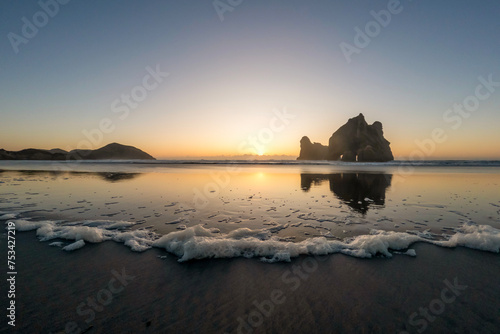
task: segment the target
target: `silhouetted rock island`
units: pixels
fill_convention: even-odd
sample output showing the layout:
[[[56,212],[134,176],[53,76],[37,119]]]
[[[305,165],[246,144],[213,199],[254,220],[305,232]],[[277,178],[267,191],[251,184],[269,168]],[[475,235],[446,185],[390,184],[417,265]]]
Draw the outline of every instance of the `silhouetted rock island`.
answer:
[[[95,150],[78,150],[66,151],[59,149],[46,150],[40,149],[27,149],[19,151],[7,151],[0,148],[0,160],[135,160],[139,159],[150,160],[157,160],[147,153],[137,148],[116,143],[112,143]]]
[[[370,125],[365,121],[363,114],[360,114],[356,117],[349,119],[347,123],[342,126],[330,137],[328,147],[319,143],[312,143],[308,137],[304,136],[300,142],[301,148],[300,155],[296,160],[339,160],[351,162],[385,162],[394,160],[389,141],[384,138],[382,123],[377,121]]]

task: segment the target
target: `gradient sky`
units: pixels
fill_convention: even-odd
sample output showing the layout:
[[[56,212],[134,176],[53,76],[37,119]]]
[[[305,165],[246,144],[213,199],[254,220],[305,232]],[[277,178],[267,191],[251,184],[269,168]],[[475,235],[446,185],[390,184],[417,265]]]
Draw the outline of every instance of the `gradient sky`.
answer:
[[[253,152],[246,138],[261,135],[265,143],[257,139],[260,154],[282,154],[298,156],[300,138],[305,135],[326,145],[331,134],[349,118],[363,113],[369,123],[381,121],[396,158],[408,158],[418,147],[415,141],[429,139],[434,128],[442,128],[447,139],[425,154],[426,158],[500,159],[500,87],[494,87],[491,95],[480,102],[467,118],[453,114],[454,121],[442,119],[445,112],[455,104],[472,101],[481,76],[500,83],[500,4],[497,0],[465,1],[401,0],[398,14],[393,14],[389,23],[347,62],[340,46],[343,42],[355,46],[356,26],[364,31],[367,23],[375,20],[370,11],[386,10],[390,1],[349,1],[247,0],[225,12],[221,21],[212,1],[91,1],[73,0],[66,4],[31,38],[15,52],[9,36],[23,36],[23,16],[32,24],[41,8],[37,1],[4,0],[0,5],[0,148],[15,150],[30,147],[71,149],[88,145],[83,131],[94,131],[93,149],[114,141],[136,146],[159,158],[234,155]],[[123,112],[113,113],[112,103],[142,84],[147,69],[157,67],[170,74],[123,118]],[[285,110],[296,117],[269,137],[275,110]],[[109,119],[113,130],[98,137],[96,132],[102,119]]]

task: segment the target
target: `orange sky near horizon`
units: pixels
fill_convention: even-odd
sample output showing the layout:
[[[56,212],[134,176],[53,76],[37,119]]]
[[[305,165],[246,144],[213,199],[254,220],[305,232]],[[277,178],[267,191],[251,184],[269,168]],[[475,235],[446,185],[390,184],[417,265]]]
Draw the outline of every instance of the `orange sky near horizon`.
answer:
[[[227,157],[247,155],[284,156],[291,159],[296,158],[300,151],[300,138],[306,134],[312,141],[328,145],[328,139],[335,130],[346,122],[348,118],[357,116],[345,113],[327,114],[328,121],[318,124],[314,123],[305,108],[269,108],[269,112],[255,113],[247,113],[240,121],[235,118],[223,122],[218,119],[206,119],[199,123],[180,127],[171,126],[169,131],[165,131],[161,122],[148,127],[139,117],[131,117],[130,123],[116,123],[114,131],[105,134],[89,122],[82,132],[74,132],[61,121],[60,131],[52,130],[48,136],[43,124],[37,123],[27,133],[15,132],[7,136],[5,132],[0,134],[0,142],[5,144],[2,148],[9,150],[19,150],[27,148],[39,148],[46,149],[59,148],[67,150],[78,148],[88,148],[95,149],[112,142],[116,142],[137,147],[159,159],[180,158]],[[402,160],[413,159],[500,159],[500,147],[495,123],[485,127],[476,123],[454,130],[441,122],[437,122],[424,126],[403,128],[397,125],[401,119],[379,118],[364,114],[369,125],[378,119],[384,126],[384,135],[391,143],[391,148],[396,159]],[[443,142],[433,142],[431,132],[440,125],[446,138]],[[279,121],[275,113],[282,114],[285,109],[289,119]],[[143,129],[147,127],[151,130],[145,133]]]
[[[0,148],[13,151],[27,148],[96,149],[112,142],[135,146],[158,158],[194,158],[254,154],[299,156],[302,135],[327,146],[330,135],[349,119],[363,113],[368,123],[380,121],[396,159],[407,159],[421,151],[424,159],[500,159],[500,74],[499,69],[500,43],[493,43],[500,34],[498,2],[477,3],[409,2],[402,7],[407,8],[358,52],[347,57],[341,45],[355,43],[356,29],[374,21],[371,11],[383,9],[384,4],[371,1],[249,1],[227,14],[227,20],[221,21],[210,2],[156,1],[146,4],[126,0],[119,2],[82,3],[66,6],[63,14],[49,24],[28,44],[21,44],[17,53],[7,40],[0,44],[2,59],[0,82]],[[39,10],[37,2],[15,2],[10,2],[6,28],[18,32],[23,28],[21,18]],[[447,138],[430,149],[416,143],[429,140],[435,128],[442,128]]]
[[[299,142],[303,132],[296,131],[292,134],[279,133],[274,135],[274,139],[268,143],[259,141],[259,131],[236,137],[239,140],[232,140],[223,136],[208,138],[204,141],[196,137],[189,141],[189,133],[178,141],[173,141],[169,138],[164,141],[148,140],[139,136],[131,136],[127,138],[111,135],[103,135],[102,141],[96,141],[97,145],[91,145],[90,148],[95,149],[103,146],[111,142],[116,142],[137,147],[159,159],[180,158],[221,158],[246,155],[262,155],[272,158],[294,159],[299,156],[300,148]],[[428,160],[437,159],[500,159],[500,149],[494,145],[483,145],[484,136],[472,140],[450,133],[447,140],[442,143],[433,142],[430,136],[399,138],[391,135],[390,131],[386,131],[385,136],[391,143],[391,148],[396,160],[419,159],[424,158]],[[58,148],[69,150],[79,147],[86,148],[89,142],[85,136],[74,136],[73,141],[59,140],[58,135],[35,141],[28,138],[19,136],[15,144],[2,147],[8,150],[19,150],[27,148],[41,148],[45,149]],[[320,142],[327,146],[330,133],[317,136],[306,134],[314,142]],[[491,135],[487,137],[494,144],[497,136]]]

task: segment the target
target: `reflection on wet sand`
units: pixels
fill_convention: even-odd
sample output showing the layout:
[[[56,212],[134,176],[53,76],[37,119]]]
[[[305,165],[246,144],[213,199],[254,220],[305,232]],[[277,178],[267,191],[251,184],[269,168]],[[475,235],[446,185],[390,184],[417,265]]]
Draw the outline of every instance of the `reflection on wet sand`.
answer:
[[[94,174],[98,176],[104,180],[110,182],[116,182],[134,179],[140,175],[142,174],[138,173],[112,173],[104,172],[102,173],[96,173]]]
[[[100,178],[105,181],[111,182],[115,182],[135,179],[143,173],[130,173],[114,172],[116,173],[108,172],[85,172],[77,171],[79,172],[57,171],[49,171],[27,170],[18,171],[19,174],[25,176],[48,176],[58,178],[58,177],[75,176],[96,176]],[[1,173],[4,170],[0,170]]]
[[[308,192],[312,185],[319,186],[324,180],[329,180],[330,186],[330,190],[342,201],[359,213],[366,214],[371,204],[373,204],[381,206],[385,204],[385,195],[387,188],[391,185],[392,175],[388,174],[351,173],[319,174],[307,174],[303,173],[301,176],[301,188],[304,192]]]

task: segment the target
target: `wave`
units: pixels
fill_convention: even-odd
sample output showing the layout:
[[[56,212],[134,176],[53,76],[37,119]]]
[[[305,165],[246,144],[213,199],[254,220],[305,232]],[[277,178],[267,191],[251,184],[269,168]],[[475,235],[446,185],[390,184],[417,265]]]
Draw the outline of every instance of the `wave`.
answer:
[[[60,242],[54,242],[49,245],[62,247],[64,251],[73,251],[84,247],[86,243],[98,243],[110,240],[125,244],[133,251],[142,252],[154,247],[163,249],[178,257],[178,262],[215,258],[232,258],[236,257],[257,258],[265,262],[288,262],[301,255],[325,255],[339,253],[360,258],[371,258],[377,256],[391,257],[395,254],[416,255],[415,250],[408,248],[413,244],[419,242],[428,243],[443,247],[463,247],[496,253],[500,253],[500,230],[487,225],[468,223],[454,230],[455,234],[443,234],[439,236],[426,231],[422,232],[411,231],[403,232],[373,230],[367,235],[361,235],[341,240],[333,240],[322,237],[316,237],[297,242],[286,241],[274,235],[272,229],[256,229],[240,228],[227,233],[221,233],[219,229],[205,227],[198,225],[164,235],[160,235],[148,229],[129,229],[137,224],[135,222],[102,220],[67,223],[49,220],[41,221],[32,221],[28,219],[15,219],[14,223],[17,231],[35,231],[40,241],[59,239],[72,241],[66,246]]]

